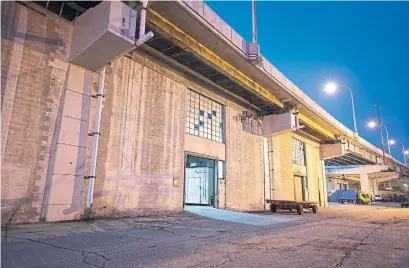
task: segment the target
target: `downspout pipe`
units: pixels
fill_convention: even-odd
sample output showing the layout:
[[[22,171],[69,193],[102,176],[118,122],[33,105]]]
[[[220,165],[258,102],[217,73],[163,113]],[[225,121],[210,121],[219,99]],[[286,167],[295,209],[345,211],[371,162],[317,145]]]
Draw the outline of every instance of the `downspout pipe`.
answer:
[[[89,179],[88,191],[87,198],[87,209],[92,209],[93,200],[94,182],[95,184],[96,167],[98,150],[98,146],[100,133],[100,128],[102,108],[102,104],[104,88],[105,76],[105,71],[106,67],[103,67],[100,72],[99,85],[97,95],[96,94],[97,99],[96,114],[94,126],[94,130],[91,134],[93,135],[93,140],[91,160]]]
[[[92,212],[93,204],[93,196],[95,181],[98,150],[102,109],[102,104],[104,88],[105,78],[105,73],[106,67],[103,67],[100,72],[98,91],[96,96],[97,98],[96,114],[94,127],[94,131],[89,134],[93,136],[93,142],[90,169],[88,191],[87,195],[86,214],[86,218],[88,218]],[[135,49],[146,42],[155,35],[151,32],[145,33],[146,27],[146,9],[148,4],[147,0],[141,1],[142,5],[140,20],[140,23],[138,39],[136,40],[134,45],[128,50],[123,53],[118,57],[112,61],[112,62]]]
[[[141,45],[153,37],[154,35],[151,31],[147,33],[145,33],[146,27],[146,9],[148,4],[148,0],[143,0],[141,1],[142,5],[140,17],[140,21],[139,34],[138,38],[135,43],[135,48],[139,47]]]

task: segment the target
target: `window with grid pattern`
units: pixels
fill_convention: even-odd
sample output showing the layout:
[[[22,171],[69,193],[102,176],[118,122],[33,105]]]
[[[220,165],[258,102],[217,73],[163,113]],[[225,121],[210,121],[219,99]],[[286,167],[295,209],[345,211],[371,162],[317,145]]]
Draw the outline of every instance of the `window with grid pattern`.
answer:
[[[296,139],[292,139],[292,154],[293,164],[302,165],[300,166],[305,166],[305,155],[304,144],[303,142]]]
[[[204,96],[199,93],[189,89],[187,100],[187,119],[186,132],[190,134],[213,140],[219,142],[223,142],[223,118],[222,105],[215,101],[214,101],[209,98]]]

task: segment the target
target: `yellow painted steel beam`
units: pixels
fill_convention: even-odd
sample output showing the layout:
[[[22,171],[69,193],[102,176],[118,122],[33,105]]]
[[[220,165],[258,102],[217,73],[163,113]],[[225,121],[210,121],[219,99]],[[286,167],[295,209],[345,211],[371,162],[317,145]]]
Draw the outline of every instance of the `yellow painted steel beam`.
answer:
[[[254,81],[211,51],[196,40],[184,32],[176,26],[151,9],[149,9],[148,20],[171,37],[199,56],[204,60],[213,65],[220,71],[227,74],[238,82],[245,85],[250,90],[257,95],[269,102],[273,103],[282,108],[283,108],[282,102],[273,95],[266,89]]]
[[[335,135],[310,119],[304,115],[300,113],[299,115],[299,119],[307,126],[319,132],[329,138],[334,140],[336,139]]]
[[[175,41],[183,47],[198,56],[203,60],[215,67],[221,72],[224,73],[235,80],[239,83],[244,85],[253,93],[265,100],[282,108],[284,107],[283,103],[266,89],[244,74],[210,50],[172,23],[150,8],[148,14],[147,20],[152,24],[169,36],[171,40]],[[335,139],[335,135],[330,132],[300,113],[299,115],[304,124],[331,139]]]

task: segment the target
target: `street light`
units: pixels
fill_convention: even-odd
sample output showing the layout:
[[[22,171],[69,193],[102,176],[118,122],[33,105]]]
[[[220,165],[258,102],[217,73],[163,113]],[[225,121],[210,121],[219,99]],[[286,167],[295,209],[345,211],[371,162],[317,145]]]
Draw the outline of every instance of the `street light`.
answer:
[[[394,142],[393,140],[389,141],[389,139],[388,131],[387,127],[383,124],[380,124],[381,127],[384,127],[386,132],[386,136],[388,143],[388,152],[390,156],[391,154],[390,148],[389,144],[393,145],[392,141]],[[369,121],[371,122],[367,122],[369,123],[367,124],[369,128],[374,128],[378,126],[379,126],[379,124],[375,122],[376,121]]]
[[[338,89],[340,87],[345,88],[349,90],[351,95],[352,107],[353,116],[354,124],[354,137],[356,138],[358,135],[356,120],[355,111],[353,94],[351,89],[345,86],[336,84],[335,82],[331,81],[325,85],[324,90],[327,94],[334,95]]]
[[[405,166],[407,164],[406,155],[409,154],[409,152],[407,151],[405,151],[405,147],[403,143],[399,141],[397,142],[399,143],[403,146],[402,147],[403,152],[402,150],[403,153]],[[397,143],[395,140],[389,140],[389,144],[393,145]]]
[[[380,133],[382,146],[383,158],[384,165],[388,164],[386,162],[385,152],[384,143],[384,142],[382,130],[381,126],[379,129],[380,129]],[[381,119],[379,105],[377,104],[375,105],[374,105],[377,110],[378,120],[378,124],[381,125]]]

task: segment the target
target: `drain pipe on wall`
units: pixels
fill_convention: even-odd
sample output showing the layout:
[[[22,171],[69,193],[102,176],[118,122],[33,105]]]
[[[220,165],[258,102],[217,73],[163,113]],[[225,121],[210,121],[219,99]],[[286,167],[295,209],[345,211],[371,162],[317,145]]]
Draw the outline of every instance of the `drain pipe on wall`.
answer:
[[[97,159],[98,147],[100,132],[100,128],[102,108],[102,104],[104,88],[105,76],[105,71],[106,67],[103,67],[100,73],[98,91],[96,96],[97,98],[96,114],[94,126],[94,130],[91,134],[93,135],[93,139],[92,152],[90,169],[88,190],[87,197],[87,219],[91,212],[93,201],[93,193],[95,180],[96,170],[96,163]]]
[[[96,96],[97,98],[96,114],[94,127],[94,131],[88,135],[93,135],[93,142],[90,169],[88,191],[87,195],[86,214],[86,218],[89,218],[92,213],[93,203],[93,196],[95,180],[97,159],[100,130],[101,119],[102,109],[102,104],[104,88],[105,78],[105,73],[106,67],[103,67],[100,72],[98,91]],[[146,10],[148,2],[147,0],[141,1],[142,5],[140,20],[139,35],[133,46],[128,50],[127,50],[112,61],[109,65],[117,59],[126,54],[132,51],[152,38],[154,35],[151,31],[145,34],[146,24]]]
[[[135,48],[139,47],[141,45],[153,37],[154,35],[151,31],[147,33],[145,33],[146,23],[146,10],[148,2],[148,0],[143,0],[141,1],[142,5],[140,21],[139,33],[138,40],[136,40],[135,44]]]

